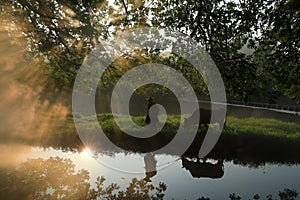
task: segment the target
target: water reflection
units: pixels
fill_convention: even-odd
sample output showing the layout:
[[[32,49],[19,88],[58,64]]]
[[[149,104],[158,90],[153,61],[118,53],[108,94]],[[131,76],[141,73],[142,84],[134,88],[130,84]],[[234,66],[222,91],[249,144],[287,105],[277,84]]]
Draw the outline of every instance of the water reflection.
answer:
[[[23,195],[22,199],[30,199],[33,195],[37,195],[36,199],[46,198],[46,193],[53,190],[44,189],[49,186],[54,187],[57,191],[55,194],[64,195],[71,195],[66,188],[73,187],[69,190],[84,198],[91,193],[101,194],[96,192],[98,185],[104,192],[108,188],[118,192],[120,191],[126,193],[127,189],[136,187],[148,190],[147,187],[162,188],[166,185],[160,185],[160,181],[168,185],[168,189],[164,191],[166,199],[178,198],[179,199],[196,199],[202,196],[206,196],[212,199],[223,199],[234,192],[246,198],[251,198],[255,193],[264,194],[268,193],[276,194],[281,190],[286,187],[300,191],[300,184],[298,174],[300,174],[300,168],[296,165],[289,166],[285,165],[277,165],[266,163],[264,167],[260,167],[252,169],[238,165],[232,161],[208,159],[204,161],[169,155],[161,155],[130,153],[130,154],[112,152],[99,154],[97,159],[107,163],[115,162],[127,169],[134,169],[137,173],[120,172],[105,165],[91,157],[86,150],[79,152],[66,151],[50,148],[33,147],[20,145],[20,147],[14,146],[9,147],[6,153],[15,148],[16,150],[15,161],[15,165],[1,165],[1,177],[0,190],[6,191],[0,195],[0,199],[16,199]],[[157,191],[155,189],[148,194],[155,195]],[[77,188],[77,184],[82,185],[83,190]],[[54,200],[54,193],[48,193]],[[103,176],[108,179],[106,181],[100,176]],[[149,172],[153,169],[152,173],[147,173],[147,168]],[[25,187],[20,184],[26,183]],[[147,182],[148,177],[151,182]],[[6,149],[4,145],[2,149]]]
[[[182,167],[189,171],[193,178],[222,178],[224,174],[224,165],[223,160],[218,160],[218,162],[214,164],[206,161],[207,160],[203,160],[203,162],[190,160],[186,158],[182,158]]]
[[[36,159],[29,159],[16,168],[11,169],[5,168],[1,168],[0,173],[1,180],[0,187],[1,188],[0,199],[71,199],[97,199],[101,198],[110,199],[129,199],[133,198],[138,199],[162,199],[167,186],[163,183],[160,183],[156,186],[145,181],[134,178],[131,181],[125,191],[119,190],[120,186],[116,183],[112,183],[107,186],[104,186],[105,177],[98,177],[94,187],[92,188],[89,180],[90,176],[88,171],[83,169],[76,171],[74,163],[69,159],[55,157],[51,157],[47,159],[38,158]]]
[[[143,179],[147,182],[151,182],[151,179],[149,179],[157,174],[156,166],[157,162],[155,158],[154,154],[149,153],[144,156],[145,167],[145,171],[146,177]]]

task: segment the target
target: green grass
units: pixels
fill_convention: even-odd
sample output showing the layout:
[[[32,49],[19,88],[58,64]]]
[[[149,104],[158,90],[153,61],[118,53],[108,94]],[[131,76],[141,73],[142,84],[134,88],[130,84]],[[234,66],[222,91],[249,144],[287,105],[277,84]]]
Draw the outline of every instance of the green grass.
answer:
[[[286,122],[274,119],[260,118],[245,118],[227,117],[226,127],[223,131],[223,134],[236,135],[241,136],[246,135],[263,136],[278,137],[278,138],[294,140],[300,140],[300,124],[292,122]],[[101,126],[103,130],[109,132],[113,130],[118,130],[117,124],[115,122],[111,114],[101,114],[97,116],[97,117]],[[180,123],[180,116],[176,115],[168,115],[166,123],[163,132],[176,134],[176,133]],[[141,126],[144,126],[145,116],[136,116],[131,118],[135,123]],[[203,125],[199,129],[199,133],[203,132],[205,129]],[[125,117],[121,121],[125,122],[129,119]]]
[[[100,124],[104,132],[121,132],[114,119],[113,118],[112,114],[98,114],[97,117]],[[174,115],[168,115],[165,126],[163,130],[164,133],[172,133],[176,134],[177,127],[179,126],[180,122],[180,116]],[[135,116],[131,117],[133,122],[140,126],[145,126],[145,116]],[[94,125],[90,123],[89,124],[89,120],[90,119],[86,118],[84,119],[85,125],[86,127],[90,127]],[[123,117],[125,118],[120,117],[120,121],[126,125],[126,122],[130,120],[129,119],[128,117]],[[127,126],[128,129],[132,128],[133,131],[136,131],[131,127]]]
[[[277,137],[287,139],[295,140],[299,140],[300,138],[300,124],[299,124],[292,122],[285,122],[273,119],[257,118],[247,118],[241,119],[233,117],[228,117],[227,122],[227,124],[228,130],[225,130],[225,134],[237,134],[235,135],[251,134],[256,135]]]

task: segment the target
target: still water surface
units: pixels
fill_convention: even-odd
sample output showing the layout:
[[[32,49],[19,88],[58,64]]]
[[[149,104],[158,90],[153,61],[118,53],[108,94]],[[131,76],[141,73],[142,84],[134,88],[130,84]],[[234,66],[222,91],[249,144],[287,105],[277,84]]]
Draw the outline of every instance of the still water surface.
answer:
[[[171,155],[155,155],[157,174],[149,178],[154,185],[158,185],[159,182],[164,182],[167,186],[165,199],[195,199],[202,196],[209,197],[212,199],[229,199],[229,194],[235,193],[243,197],[243,199],[251,199],[256,192],[262,197],[266,197],[269,193],[276,197],[277,193],[285,188],[291,188],[300,191],[300,165],[294,165],[273,164],[267,163],[263,166],[255,167],[237,165],[232,161],[224,161],[224,176],[215,178],[207,177],[193,177],[187,166],[183,167],[183,161],[180,157]],[[99,154],[97,159],[93,158],[88,150],[80,152],[75,152],[58,150],[50,148],[31,147],[27,146],[22,148],[27,151],[16,153],[11,152],[12,157],[16,159],[15,162],[11,161],[5,164],[7,167],[13,164],[17,164],[30,158],[40,158],[47,159],[51,157],[59,157],[71,159],[74,163],[77,170],[81,169],[85,169],[89,171],[91,184],[95,182],[97,176],[104,176],[107,180],[105,184],[116,183],[121,186],[121,189],[125,189],[133,178],[141,179],[145,178],[145,162],[144,160],[145,154],[132,153],[128,154],[123,153]],[[114,170],[110,165],[115,166],[116,161],[125,171]],[[208,159],[205,163],[211,163],[216,165],[217,160]],[[215,172],[208,172],[208,176]],[[188,160],[191,162],[196,162],[196,160]],[[4,161],[1,165],[5,165]]]

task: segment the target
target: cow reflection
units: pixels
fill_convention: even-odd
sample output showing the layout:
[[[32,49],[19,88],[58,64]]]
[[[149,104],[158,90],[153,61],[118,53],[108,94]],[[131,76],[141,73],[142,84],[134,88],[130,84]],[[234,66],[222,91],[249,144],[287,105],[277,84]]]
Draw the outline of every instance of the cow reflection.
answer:
[[[223,161],[220,160],[215,164],[210,163],[205,161],[201,162],[199,160],[195,161],[189,160],[185,158],[182,158],[182,164],[183,168],[187,169],[191,174],[194,178],[202,178],[200,177],[209,178],[219,178],[223,177],[224,173],[224,166]]]

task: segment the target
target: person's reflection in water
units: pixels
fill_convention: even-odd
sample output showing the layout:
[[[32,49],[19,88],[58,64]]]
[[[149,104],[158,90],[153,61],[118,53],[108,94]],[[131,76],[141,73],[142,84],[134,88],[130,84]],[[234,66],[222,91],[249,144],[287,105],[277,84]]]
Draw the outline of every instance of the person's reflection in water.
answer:
[[[157,162],[155,158],[154,154],[149,153],[144,156],[145,167],[145,171],[146,177],[143,179],[147,182],[151,182],[151,181],[150,177],[151,178],[157,174],[156,165]]]

